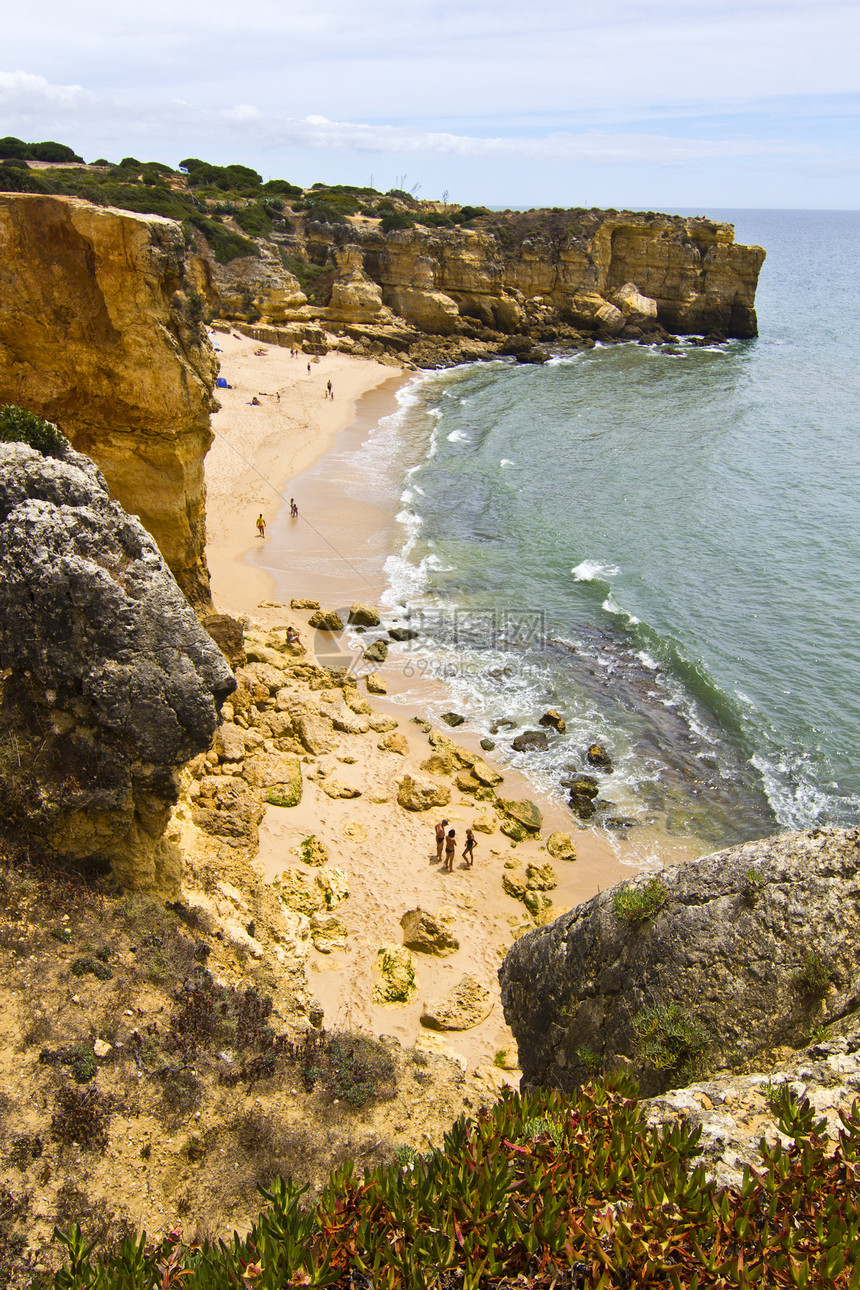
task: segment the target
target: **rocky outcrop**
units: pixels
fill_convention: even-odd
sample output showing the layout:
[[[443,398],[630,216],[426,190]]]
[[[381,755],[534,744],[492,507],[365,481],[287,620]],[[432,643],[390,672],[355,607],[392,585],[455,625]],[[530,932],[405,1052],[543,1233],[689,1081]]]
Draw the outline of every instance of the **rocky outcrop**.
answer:
[[[829,828],[753,842],[620,885],[515,942],[499,973],[505,1015],[518,1041],[524,1085],[548,1085],[570,1090],[601,1066],[632,1066],[646,1094],[681,1085],[703,1068],[743,1063],[781,1045],[801,1046],[812,1030],[856,1009],[860,1000],[860,915],[860,832]]]
[[[351,225],[299,224],[287,240],[292,254],[324,274],[331,286],[313,303],[282,307],[297,284],[267,243],[259,242],[268,285],[258,293],[249,277],[245,283],[245,308],[251,291],[256,312],[291,326],[289,343],[295,343],[302,326],[344,332],[343,345],[352,352],[375,346],[409,356],[421,366],[434,363],[423,337],[447,338],[436,346],[436,362],[458,362],[507,352],[521,361],[543,361],[533,345],[511,350],[510,337],[580,343],[588,337],[661,340],[676,332],[748,337],[756,335],[755,293],[764,250],[735,244],[733,226],[701,218],[591,210],[485,213],[474,228],[422,228],[422,211],[414,210],[415,226],[384,232],[376,223],[358,219]],[[233,318],[242,304],[223,286],[229,267],[214,270],[215,306]],[[268,279],[283,274],[283,302]]]
[[[3,825],[16,838],[38,838],[54,853],[77,858],[107,857],[125,887],[148,890],[174,891],[179,877],[177,855],[162,836],[178,792],[178,771],[184,763],[210,745],[222,702],[236,687],[224,657],[200,625],[151,539],[139,522],[111,500],[103,478],[91,461],[68,448],[61,459],[47,458],[22,444],[0,445],[0,669],[5,669],[1,709],[0,780]]]
[[[183,591],[195,606],[209,603],[209,583],[204,554],[205,530],[203,460],[212,438],[209,426],[216,361],[201,324],[202,298],[194,298],[181,226],[172,220],[97,207],[76,199],[32,194],[0,194],[0,403],[20,404],[58,424],[73,446],[93,458],[104,473],[112,495],[150,531]]]

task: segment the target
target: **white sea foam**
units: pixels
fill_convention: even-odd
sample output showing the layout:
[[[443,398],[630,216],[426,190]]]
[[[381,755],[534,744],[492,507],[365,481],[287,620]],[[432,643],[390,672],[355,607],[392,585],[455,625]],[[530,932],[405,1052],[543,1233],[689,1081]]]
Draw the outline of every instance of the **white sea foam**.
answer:
[[[598,579],[609,579],[617,576],[620,571],[617,565],[609,564],[602,564],[598,561],[585,559],[571,571],[577,581],[588,582]]]
[[[653,671],[658,670],[659,664],[646,650],[643,650],[638,652],[636,656],[639,660],[648,670]]]
[[[462,431],[458,430],[455,430],[447,435],[447,441],[454,443],[469,443],[470,439],[469,435]]]
[[[507,468],[516,464],[513,460],[502,458],[499,465],[503,468]]]
[[[605,611],[614,615],[625,619],[629,624],[634,626],[640,623],[640,619],[628,611],[616,602],[611,594],[602,602],[602,607]]]

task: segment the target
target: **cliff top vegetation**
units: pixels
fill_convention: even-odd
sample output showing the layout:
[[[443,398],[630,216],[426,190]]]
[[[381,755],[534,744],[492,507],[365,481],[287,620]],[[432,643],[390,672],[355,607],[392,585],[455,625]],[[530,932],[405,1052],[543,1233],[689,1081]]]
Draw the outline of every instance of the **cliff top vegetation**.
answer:
[[[203,235],[219,263],[259,253],[253,239],[290,234],[299,225],[323,224],[331,228],[378,228],[383,234],[416,226],[440,230],[465,227],[493,234],[503,250],[515,254],[526,240],[541,238],[553,244],[592,237],[604,218],[620,212],[581,208],[497,212],[484,207],[420,199],[399,188],[384,193],[372,187],[317,183],[306,188],[279,177],[265,182],[258,172],[238,162],[220,166],[192,157],[182,160],[177,170],[157,161],[142,161],[130,155],[113,164],[102,158],[86,165],[72,149],[52,142],[28,143],[9,136],[0,140],[0,190],[77,196],[95,204],[173,218]],[[643,218],[687,225],[684,219],[647,212]],[[50,162],[54,165],[32,170],[29,163]]]

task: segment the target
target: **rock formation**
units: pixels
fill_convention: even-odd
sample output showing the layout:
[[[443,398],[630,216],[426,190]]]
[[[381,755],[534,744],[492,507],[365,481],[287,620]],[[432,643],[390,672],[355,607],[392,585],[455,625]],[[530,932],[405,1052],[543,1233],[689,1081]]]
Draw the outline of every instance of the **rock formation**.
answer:
[[[857,1008],[860,997],[858,950],[860,943],[860,832],[826,828],[753,842],[620,885],[515,942],[500,969],[503,1007],[519,1046],[524,1086],[549,1085],[569,1091],[603,1066],[631,1065],[646,1093],[683,1085],[701,1069],[744,1063],[780,1045],[801,1046],[813,1030]]]
[[[181,226],[172,220],[97,207],[78,199],[30,194],[0,194],[0,403],[19,403],[58,425],[74,447],[92,457],[105,474],[112,495],[150,531],[183,591],[194,605],[208,604],[209,583],[204,554],[205,527],[203,461],[211,440],[209,417],[216,368],[214,354],[200,322],[202,299],[194,296],[187,273],[186,248]]]
[[[414,227],[383,232],[376,222],[329,225],[310,222],[277,239],[296,261],[303,259],[330,283],[312,303],[299,301],[295,276],[281,266],[268,241],[258,240],[262,260],[245,259],[225,268],[211,262],[210,301],[226,317],[245,318],[250,297],[262,321],[292,326],[288,343],[301,339],[303,326],[345,333],[344,347],[377,345],[422,361],[421,336],[448,338],[449,362],[470,357],[461,346],[490,344],[525,361],[541,361],[528,345],[517,353],[504,347],[505,337],[572,340],[578,335],[660,340],[668,331],[746,337],[756,335],[755,293],[764,250],[735,244],[733,226],[704,219],[625,212],[586,210],[485,213],[475,228],[423,228],[418,210]],[[276,341],[276,332],[266,332],[265,339]],[[280,274],[281,289],[272,284]]]
[[[39,840],[52,852],[73,858],[108,858],[121,882],[129,888],[173,892],[179,883],[179,858],[163,835],[178,792],[178,771],[185,762],[210,746],[222,702],[236,687],[225,659],[198,622],[145,528],[111,499],[103,477],[90,460],[68,448],[60,459],[45,457],[21,443],[0,446],[0,820],[16,843]]]

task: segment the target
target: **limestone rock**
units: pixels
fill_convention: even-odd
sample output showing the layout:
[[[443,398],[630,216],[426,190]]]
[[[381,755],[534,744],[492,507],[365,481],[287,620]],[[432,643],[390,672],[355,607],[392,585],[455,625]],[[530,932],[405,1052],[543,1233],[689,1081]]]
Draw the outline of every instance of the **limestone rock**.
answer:
[[[468,793],[476,793],[480,785],[478,780],[474,777],[470,771],[463,771],[456,776],[454,781],[456,786],[461,792]]]
[[[326,777],[320,780],[320,787],[327,796],[333,799],[353,799],[362,795],[361,789],[356,785],[347,783],[338,779]]]
[[[539,832],[542,825],[542,815],[539,809],[534,803],[527,799],[516,800],[499,798],[499,807],[508,816],[519,823],[530,832],[534,833]]]
[[[449,727],[457,727],[465,723],[465,717],[460,714],[452,712],[448,712],[441,715],[441,720],[445,722]]]
[[[385,298],[386,304],[396,313],[422,331],[433,334],[447,335],[456,330],[459,320],[459,312],[455,301],[442,292],[433,290],[423,290],[404,285],[386,293]]]
[[[227,761],[241,761],[245,755],[245,740],[243,730],[238,726],[229,722],[225,722],[218,727],[215,734],[215,749],[222,760]]]
[[[355,601],[350,608],[348,618],[349,623],[359,626],[372,627],[379,626],[380,618],[378,611],[373,607]]]
[[[350,889],[347,874],[341,869],[330,865],[319,869],[314,876],[315,885],[322,895],[326,909],[331,909],[336,907],[349,897]]]
[[[497,826],[497,822],[495,818],[487,813],[482,813],[475,816],[473,819],[472,827],[474,831],[486,834],[492,834],[495,830]]]
[[[396,719],[380,715],[369,717],[369,723],[370,729],[377,733],[384,733],[396,730],[399,724]]]
[[[316,610],[320,609],[320,605],[317,600],[302,598],[292,598],[290,602],[291,609],[296,610]]]
[[[345,950],[348,933],[348,927],[333,914],[313,914],[310,920],[311,937],[315,948],[319,953],[329,954],[337,950]]]
[[[372,643],[364,652],[363,657],[370,662],[377,664],[381,664],[386,661],[388,653],[388,644],[384,639],[380,638]]]
[[[495,768],[490,766],[481,759],[477,758],[474,762],[471,768],[472,775],[484,786],[494,787],[501,783],[503,779],[503,775]]]
[[[418,988],[413,961],[409,950],[404,946],[391,943],[385,946],[378,953],[376,964],[379,977],[373,991],[373,1002],[379,1004],[407,1003],[414,995]]]
[[[454,772],[456,763],[451,753],[446,750],[437,751],[420,763],[420,769],[434,775],[450,775]]]
[[[451,799],[451,791],[448,785],[440,784],[426,778],[405,774],[398,783],[397,801],[404,809],[412,811],[424,811],[435,807],[447,805]]]
[[[388,694],[388,686],[384,679],[376,673],[368,673],[365,677],[365,683],[368,693],[382,695]]]
[[[560,733],[564,733],[566,729],[566,724],[560,713],[555,709],[549,709],[539,719],[539,725],[554,729]]]
[[[308,835],[299,846],[299,855],[304,864],[311,866],[319,867],[326,865],[328,860],[328,850],[325,844],[314,835]]]
[[[528,836],[528,832],[520,822],[506,816],[501,819],[500,826],[501,832],[510,838],[516,843],[524,841]]]
[[[380,740],[377,747],[381,750],[388,751],[404,756],[408,755],[409,751],[409,747],[408,742],[403,734],[396,732],[388,732]]]
[[[546,842],[548,852],[555,860],[570,861],[575,861],[577,857],[570,835],[564,832],[558,831],[550,835]]]
[[[1,745],[13,731],[17,754],[0,762],[5,825],[20,840],[34,834],[60,855],[108,857],[125,887],[175,891],[179,876],[177,855],[163,834],[178,793],[178,771],[185,762],[209,748],[221,706],[236,684],[223,656],[198,622],[148,533],[109,496],[102,476],[90,460],[67,448],[59,458],[48,458],[21,444],[0,445],[0,673],[7,668],[0,697]]]
[[[244,648],[244,630],[241,622],[227,614],[212,614],[203,619],[204,628],[225,656],[232,668],[242,667],[247,661]]]
[[[193,289],[181,225],[158,216],[123,212],[67,197],[0,193],[0,238],[6,270],[0,277],[0,403],[20,404],[56,423],[75,448],[93,458],[103,472],[112,496],[149,531],[186,596],[196,605],[209,605],[209,579],[205,561],[204,458],[212,439],[209,421],[217,365],[214,352],[188,300]]]
[[[547,749],[548,745],[547,734],[543,731],[529,730],[515,737],[512,741],[512,748],[516,751],[542,751]]]
[[[404,944],[413,950],[441,957],[445,957],[456,952],[459,948],[459,940],[452,934],[438,917],[427,911],[418,908],[405,912],[400,921],[403,932]]]
[[[493,997],[490,991],[473,977],[466,974],[447,995],[424,1003],[421,1018],[422,1024],[434,1030],[464,1030],[473,1028],[489,1016],[493,1005]]]
[[[315,629],[331,632],[341,632],[344,626],[343,622],[339,614],[334,610],[329,610],[325,611],[319,609],[309,617],[308,622],[309,626]]]
[[[646,1093],[685,1083],[698,1063],[738,1064],[785,1045],[798,1047],[814,1025],[827,1022],[855,1006],[859,985],[856,953],[860,928],[860,832],[825,828],[752,842],[662,871],[659,879],[666,897],[656,912],[632,921],[621,916],[619,894],[643,883],[627,883],[599,895],[547,926],[524,937],[509,951],[500,971],[504,1011],[518,1041],[525,1087],[540,1084],[569,1090],[585,1078],[578,1051],[599,1051],[609,1063],[630,1065]]]
[[[310,916],[324,910],[326,904],[322,890],[302,871],[294,869],[286,869],[274,879],[271,885],[282,902],[291,910],[299,914]]]
[[[622,313],[628,322],[636,324],[656,324],[658,313],[657,301],[641,294],[634,283],[628,282],[614,292],[612,296],[612,302]]]
[[[602,744],[594,743],[587,749],[586,758],[589,764],[603,770],[610,772],[612,771],[612,762],[610,756]]]
[[[526,886],[530,889],[538,891],[545,891],[554,889],[557,885],[557,880],[555,872],[551,864],[548,863],[542,866],[528,864],[526,870]]]

